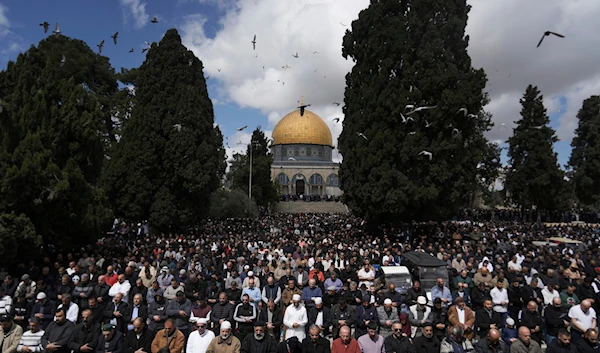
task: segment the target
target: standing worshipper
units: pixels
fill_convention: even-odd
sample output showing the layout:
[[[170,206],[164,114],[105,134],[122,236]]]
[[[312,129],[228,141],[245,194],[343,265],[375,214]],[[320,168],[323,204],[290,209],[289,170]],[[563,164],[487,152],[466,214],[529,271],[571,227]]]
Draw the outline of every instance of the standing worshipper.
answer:
[[[208,320],[205,318],[197,318],[193,319],[196,330],[191,333],[188,339],[186,349],[186,353],[206,353],[206,351],[211,342],[215,337],[214,332],[208,329]]]
[[[476,312],[476,326],[479,331],[479,337],[487,337],[488,331],[491,329],[499,329],[503,327],[503,321],[501,315],[497,312],[493,310],[493,304],[491,300],[488,299],[484,301],[484,308],[483,308]]]
[[[191,313],[191,301],[185,297],[183,291],[179,291],[176,295],[176,299],[168,303],[167,310],[167,315],[174,320],[178,330],[182,332],[184,336],[188,335],[190,331],[189,324],[189,320]]]
[[[441,343],[438,337],[434,336],[433,325],[429,323],[421,327],[422,335],[417,337],[413,340],[413,344],[417,353],[439,353]]]
[[[521,326],[518,330],[518,339],[513,342],[510,348],[510,353],[542,353],[541,347],[536,341],[532,340],[529,328],[525,327],[526,326]]]
[[[51,322],[46,329],[41,341],[42,346],[47,352],[60,353],[69,353],[72,351],[67,346],[71,339],[75,325],[66,319],[66,312],[62,309],[58,309],[55,314],[55,321]]]
[[[285,311],[283,322],[285,326],[286,330],[285,340],[291,337],[297,337],[300,343],[306,336],[305,330],[304,326],[308,323],[308,317],[306,308],[301,303],[301,298],[299,294],[295,294],[292,298],[292,303]]]
[[[260,312],[258,318],[266,323],[266,332],[278,340],[280,339],[281,331],[281,326],[283,323],[283,315],[281,309],[275,305],[274,300],[270,299]]]
[[[73,329],[73,333],[68,344],[68,348],[72,350],[75,353],[85,353],[96,350],[96,349],[101,331],[99,323],[94,323],[93,314],[91,310],[87,309],[82,311],[81,323],[77,324]]]
[[[415,348],[411,342],[409,337],[402,334],[402,322],[398,322],[393,324],[392,328],[393,330],[393,335],[386,337],[384,342],[385,348],[386,353],[416,353]]]
[[[28,319],[30,330],[23,333],[21,339],[17,348],[17,352],[30,352],[37,353],[42,351],[41,340],[44,332],[41,328],[40,320],[34,317]]]
[[[105,324],[102,328],[102,335],[100,335],[96,351],[96,353],[123,353],[124,347],[124,336],[122,332],[118,331],[114,325],[109,324]]]
[[[473,329],[475,322],[475,314],[466,304],[462,297],[456,297],[455,305],[450,308],[448,312],[448,320],[451,327],[458,327],[462,328],[464,336],[468,339],[472,339],[473,333]]]
[[[262,321],[256,321],[254,324],[254,333],[246,336],[244,340],[241,345],[241,353],[278,353],[278,341],[270,335],[266,333],[266,323]]]
[[[490,352],[497,353],[509,353],[509,346],[501,339],[501,335],[499,330],[493,328],[488,331],[487,336],[481,336],[480,340],[474,345],[475,351],[478,353],[486,353]]]
[[[241,344],[237,337],[232,334],[232,327],[230,321],[223,321],[220,325],[220,334],[212,340],[207,349],[205,353],[240,353],[241,349]]]
[[[383,306],[378,307],[377,311],[379,322],[380,332],[379,330],[380,335],[385,338],[392,335],[393,332],[392,327],[393,324],[399,321],[398,310],[392,306],[392,299],[386,298],[383,303]]]
[[[224,292],[219,293],[219,302],[213,306],[213,309],[210,316],[210,320],[214,328],[215,334],[217,336],[220,332],[220,326],[223,322],[227,321],[231,323],[233,320],[233,315],[235,308],[228,300],[228,295]]]
[[[133,323],[137,318],[141,318],[145,323],[148,317],[148,309],[147,305],[143,303],[143,297],[141,293],[134,294],[133,300],[129,308],[128,312],[126,316],[129,321],[127,328],[128,332],[134,329]]]
[[[371,299],[370,295],[364,295],[362,299],[362,305],[357,307],[355,311],[356,320],[355,337],[357,339],[362,336],[368,333],[368,329],[367,328],[370,322],[374,322],[376,326],[379,320],[377,314],[376,308],[369,303]]]
[[[183,350],[185,341],[185,337],[183,333],[179,330],[177,328],[173,319],[169,318],[165,323],[164,329],[157,332],[152,343],[151,348],[151,353],[159,353],[159,351],[163,352],[165,350],[170,353],[181,353]]]
[[[367,333],[359,336],[357,340],[361,349],[361,353],[386,353],[384,343],[384,337],[383,337],[377,333],[377,325],[376,321],[371,321],[366,325],[367,329]]]
[[[308,315],[308,322],[307,327],[311,327],[315,325],[319,327],[321,335],[327,335],[329,332],[329,327],[331,326],[332,318],[331,313],[329,308],[325,307],[321,298],[318,297],[314,299],[315,306],[309,309],[307,313]]]
[[[5,353],[16,353],[20,342],[23,335],[23,328],[15,323],[13,321],[10,316],[6,315],[2,315],[0,318],[0,352]]]
[[[568,313],[568,317],[571,318],[571,329],[573,343],[579,341],[583,335],[588,329],[597,327],[597,319],[595,310],[591,306],[591,302],[587,299],[582,301],[579,305],[576,305],[570,308]]]
[[[244,341],[245,337],[253,332],[254,321],[256,320],[257,316],[257,310],[256,306],[250,304],[249,300],[249,296],[246,294],[242,294],[242,303],[238,304],[235,309],[233,316],[238,328],[237,336],[241,343]]]
[[[302,342],[302,353],[331,353],[330,343],[329,341],[321,335],[321,331],[319,327],[315,325],[311,325],[309,329],[309,336],[305,338]]]
[[[148,313],[150,321],[148,328],[154,333],[164,328],[164,322],[168,319],[167,310],[167,305],[161,291],[154,294],[154,300],[149,306]]]
[[[139,317],[133,321],[133,330],[128,332],[125,338],[125,344],[124,353],[136,353],[139,349],[147,353],[151,353],[151,347],[153,339],[153,334],[147,327],[144,320],[140,317]]]
[[[357,340],[351,337],[351,328],[345,325],[339,329],[339,337],[332,342],[331,353],[361,353],[361,349],[359,344]],[[386,352],[393,353],[387,349]],[[397,353],[402,353],[400,352],[394,352]]]

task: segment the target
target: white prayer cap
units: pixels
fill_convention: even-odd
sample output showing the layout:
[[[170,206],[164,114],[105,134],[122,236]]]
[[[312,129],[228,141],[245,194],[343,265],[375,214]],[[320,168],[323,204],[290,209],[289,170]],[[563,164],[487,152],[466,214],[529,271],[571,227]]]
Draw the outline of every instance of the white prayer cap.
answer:
[[[301,296],[298,294],[294,294],[292,298],[293,301],[299,301],[301,300]]]
[[[253,277],[254,275],[253,271],[249,271],[248,274],[249,277]]]
[[[514,319],[513,319],[509,317],[506,320],[506,324],[510,326],[513,326],[515,324]]]
[[[231,329],[232,327],[230,322],[228,321],[223,321],[220,326],[220,328],[221,330],[226,329]]]
[[[384,301],[384,305],[390,305],[392,304],[392,300],[390,298],[386,298]]]
[[[417,299],[417,303],[423,305],[427,304],[427,300],[426,297],[422,296],[419,296]]]
[[[36,297],[36,299],[40,300],[45,299],[47,298],[46,294],[43,292],[39,292]]]
[[[314,300],[314,304],[317,305],[322,304],[322,298],[320,297],[316,297]]]
[[[206,325],[208,323],[208,319],[206,318],[195,318],[196,323],[198,324],[202,324]]]

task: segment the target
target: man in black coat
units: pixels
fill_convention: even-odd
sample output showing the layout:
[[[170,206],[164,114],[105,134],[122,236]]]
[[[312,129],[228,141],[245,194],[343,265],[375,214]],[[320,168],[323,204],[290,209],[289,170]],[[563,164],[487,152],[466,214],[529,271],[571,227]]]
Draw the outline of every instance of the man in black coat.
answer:
[[[322,299],[318,297],[314,299],[315,306],[309,309],[307,314],[308,322],[306,326],[306,331],[308,335],[309,330],[312,325],[316,325],[320,330],[321,335],[328,335],[330,331],[329,328],[332,322],[332,318],[330,309],[324,306]],[[322,314],[319,322],[316,321],[319,316],[319,314]]]
[[[546,335],[545,340],[548,346],[553,340],[556,340],[560,329],[567,329],[570,325],[570,320],[568,316],[568,309],[562,305],[561,297],[554,297],[552,304],[547,306],[544,312],[546,331]]]
[[[402,324],[399,322],[393,324],[392,328],[393,330],[393,334],[385,338],[384,344],[386,353],[416,353],[415,345],[413,345],[408,337],[403,336],[402,331]]]
[[[571,343],[571,333],[564,329],[560,329],[558,333],[557,339],[553,341],[548,346],[545,353],[576,353],[577,351],[575,344]]]
[[[151,353],[151,347],[153,339],[153,335],[151,331],[146,327],[145,322],[141,317],[139,317],[133,321],[133,330],[129,331],[125,338],[125,344],[124,353],[134,353],[140,349],[147,353]]]
[[[531,333],[531,338],[541,345],[542,337],[542,333],[544,325],[544,321],[541,316],[537,308],[537,304],[533,301],[529,301],[527,305],[526,309],[523,310],[521,316],[521,325],[519,326],[524,326],[530,329]]]
[[[278,353],[278,340],[266,333],[266,323],[263,321],[256,321],[254,324],[254,333],[246,336],[242,342],[241,347],[241,353]]]
[[[73,330],[73,334],[69,343],[67,347],[75,353],[86,353],[95,351],[96,349],[101,331],[100,324],[94,322],[93,313],[89,308],[82,311],[81,318],[81,323],[77,324]]]
[[[70,321],[66,319],[66,313],[63,308],[56,310],[55,318],[56,320],[51,322],[47,327],[41,339],[41,344],[43,349],[48,352],[59,353],[70,353],[71,349],[68,346],[72,336],[75,325]]]
[[[276,339],[279,340],[281,332],[281,326],[283,323],[283,315],[281,309],[277,306],[275,304],[273,299],[269,299],[266,306],[263,306],[263,309],[259,312],[258,319],[266,323],[266,332],[271,335]]]
[[[575,345],[579,353],[600,353],[600,347],[598,343],[599,334],[597,329],[592,328],[587,330],[582,339],[575,343]]]
[[[497,312],[493,310],[493,302],[489,299],[484,300],[484,307],[476,312],[476,326],[479,331],[479,337],[482,339],[487,336],[490,329],[499,329],[503,327],[503,321],[501,315]]]
[[[491,328],[485,337],[481,337],[479,341],[474,345],[475,351],[477,353],[509,353],[510,349],[508,345],[501,339],[501,335],[499,330]]]
[[[133,298],[133,302],[129,305],[128,310],[125,316],[128,323],[127,327],[127,331],[130,331],[134,329],[133,323],[136,318],[141,318],[145,323],[149,315],[148,307],[143,301],[143,296],[138,292]]]
[[[124,349],[124,336],[122,332],[118,331],[114,325],[108,324],[102,325],[102,335],[100,335],[97,348],[96,353],[123,353]]]
[[[321,330],[318,326],[314,325],[309,325],[308,335],[302,342],[302,353],[331,353],[330,343],[328,340],[321,336]]]
[[[212,307],[212,311],[210,316],[210,320],[213,324],[215,335],[220,335],[220,324],[225,321],[233,322],[233,314],[235,309],[233,305],[229,303],[227,294],[225,292],[221,292],[219,296],[219,302]]]
[[[110,323],[115,326],[117,331],[126,332],[127,327],[127,323],[126,316],[129,311],[129,304],[121,300],[123,296],[121,293],[116,293],[114,297],[112,303],[108,303],[105,307],[104,312],[105,322]]]
[[[417,353],[439,353],[441,343],[439,339],[434,335],[433,330],[433,325],[428,322],[421,328],[422,332],[422,335],[414,338],[413,343]]]

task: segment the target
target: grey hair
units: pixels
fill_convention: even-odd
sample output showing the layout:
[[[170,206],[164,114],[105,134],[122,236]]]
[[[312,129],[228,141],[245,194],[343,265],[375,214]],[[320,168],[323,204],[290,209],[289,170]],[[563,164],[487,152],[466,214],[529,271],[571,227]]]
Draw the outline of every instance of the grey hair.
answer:
[[[310,331],[314,329],[321,331],[320,330],[320,329],[318,325],[314,324],[312,324],[311,326],[310,324],[309,331]]]
[[[456,337],[460,337],[464,335],[464,329],[461,327],[453,327],[451,334]]]

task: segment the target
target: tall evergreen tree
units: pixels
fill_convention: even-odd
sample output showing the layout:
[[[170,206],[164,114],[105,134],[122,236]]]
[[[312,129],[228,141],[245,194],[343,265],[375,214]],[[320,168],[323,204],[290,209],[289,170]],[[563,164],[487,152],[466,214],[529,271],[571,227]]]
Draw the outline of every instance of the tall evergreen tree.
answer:
[[[490,128],[490,116],[481,109],[487,102],[487,95],[483,92],[486,82],[485,72],[472,68],[467,49],[469,37],[464,35],[469,9],[465,0],[436,1],[432,0],[372,0],[370,6],[361,12],[344,37],[342,55],[353,59],[355,65],[346,78],[345,105],[343,109],[345,116],[343,131],[339,139],[339,148],[343,158],[340,175],[345,201],[353,211],[372,220],[393,221],[404,219],[437,219],[452,216],[459,206],[467,205],[478,186],[478,165],[485,161],[487,141],[482,134]],[[436,107],[408,115],[413,108],[406,105]],[[419,154],[423,151],[432,152],[431,161],[427,155]]]
[[[575,132],[575,136],[571,144],[572,148],[572,153],[570,158],[569,165],[575,170],[574,179],[575,193],[579,201],[585,205],[591,205],[597,203],[600,199],[600,96],[592,96],[584,101],[582,107],[578,113],[578,127]]]
[[[557,159],[557,155],[553,150],[553,144],[558,141],[554,130],[548,126],[550,121],[543,103],[543,97],[537,87],[529,85],[520,101],[522,106],[521,118],[517,123],[512,136],[508,140],[509,146],[508,155],[510,164],[506,177],[505,188],[510,192],[511,198],[523,211],[529,211],[535,206],[538,210],[549,211],[565,209],[566,203],[564,172],[560,169]]]
[[[250,153],[252,152],[252,197],[258,206],[266,207],[278,200],[278,193],[277,186],[271,179],[271,166],[273,162],[273,157],[268,148],[268,142],[264,133],[259,127],[253,131],[250,144],[249,144],[245,155],[235,154],[228,177],[235,189],[239,189],[245,191],[246,195],[248,194],[249,180]]]
[[[83,41],[62,36],[51,36],[17,57],[16,62],[9,62],[7,69],[0,73],[0,97],[3,107],[0,117],[0,212],[4,229],[21,229],[23,233],[11,235],[20,238],[32,240],[30,222],[45,242],[61,246],[89,243],[92,238],[103,233],[110,224],[113,217],[99,183],[105,157],[105,150],[112,131],[111,115],[113,108],[113,99],[118,89],[116,78],[107,58],[94,53]],[[35,256],[35,248],[31,243],[18,241],[12,255],[20,256],[24,254]]]
[[[195,224],[198,219],[208,214],[211,193],[218,188],[225,168],[225,157],[221,132],[214,124],[214,114],[203,73],[203,63],[181,44],[181,39],[176,29],[169,29],[158,45],[153,44],[140,68],[124,72],[121,79],[135,88],[131,115],[124,124],[120,141],[115,147],[113,155],[106,172],[106,184],[118,216],[134,219],[148,219],[151,225],[158,229],[179,228]]]

